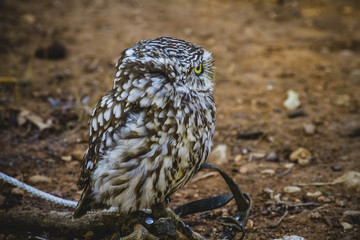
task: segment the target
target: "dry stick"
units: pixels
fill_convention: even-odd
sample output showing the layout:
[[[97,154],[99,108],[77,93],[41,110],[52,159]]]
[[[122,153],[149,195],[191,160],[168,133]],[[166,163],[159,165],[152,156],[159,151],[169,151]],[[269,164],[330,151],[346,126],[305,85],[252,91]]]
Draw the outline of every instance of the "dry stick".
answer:
[[[332,225],[333,227],[333,225],[330,220],[326,215],[322,214],[321,214],[323,218],[327,225],[331,227]]]
[[[291,170],[293,169],[289,168],[283,172],[279,174],[278,173],[278,177],[282,178],[283,177],[291,173],[293,171]]]
[[[269,224],[271,228],[272,227],[275,227],[279,225],[288,213],[287,207],[286,206],[286,210],[281,218],[277,221]]]
[[[28,211],[21,210],[23,211],[13,211],[5,212],[0,214],[0,232],[19,232],[44,233],[48,233],[53,236],[72,237],[79,236],[83,236],[86,232],[91,231],[97,236],[104,236],[121,230],[121,226],[126,218],[117,213],[108,214],[100,213],[88,214],[83,217],[76,219],[73,218],[73,212],[55,212],[57,211],[45,212],[34,211],[26,210]]]
[[[305,203],[295,203],[287,202],[283,202],[280,204],[284,204],[286,209],[284,213],[281,218],[277,221],[269,224],[270,227],[275,227],[279,225],[289,212],[288,213],[288,208],[291,207],[308,206],[317,206],[320,204],[311,202]]]

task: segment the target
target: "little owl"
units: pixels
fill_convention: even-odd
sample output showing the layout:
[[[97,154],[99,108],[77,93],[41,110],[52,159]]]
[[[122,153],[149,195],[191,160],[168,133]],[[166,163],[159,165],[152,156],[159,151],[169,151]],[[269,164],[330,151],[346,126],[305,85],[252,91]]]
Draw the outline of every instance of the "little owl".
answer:
[[[173,193],[189,180],[206,160],[212,146],[212,140],[215,124],[215,107],[212,94],[213,90],[214,71],[211,53],[196,45],[182,40],[170,37],[161,37],[150,40],[143,40],[123,52],[116,65],[116,72],[112,89],[99,101],[94,110],[89,121],[89,146],[83,158],[81,176],[78,182],[79,189],[83,191],[81,198],[75,211],[75,217],[80,217],[90,210],[113,207],[117,207],[121,213],[129,213],[164,202]]]

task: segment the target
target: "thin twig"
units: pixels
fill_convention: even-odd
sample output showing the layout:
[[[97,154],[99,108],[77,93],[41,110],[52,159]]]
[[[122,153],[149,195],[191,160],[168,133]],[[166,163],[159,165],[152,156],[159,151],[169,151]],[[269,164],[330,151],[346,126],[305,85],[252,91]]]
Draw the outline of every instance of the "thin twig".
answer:
[[[275,227],[279,225],[287,215],[289,213],[287,209],[287,207],[284,213],[281,218],[277,221],[269,224],[270,227]]]
[[[291,173],[292,169],[293,168],[289,168],[283,172],[279,174],[278,173],[278,177],[282,178],[283,177]]]

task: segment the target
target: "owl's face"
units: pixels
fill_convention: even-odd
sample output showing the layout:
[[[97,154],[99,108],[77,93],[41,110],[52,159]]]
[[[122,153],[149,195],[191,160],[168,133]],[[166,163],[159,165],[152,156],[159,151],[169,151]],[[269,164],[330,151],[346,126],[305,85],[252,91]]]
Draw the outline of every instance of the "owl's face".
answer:
[[[196,45],[182,40],[170,37],[161,37],[154,39],[141,41],[132,47],[123,52],[116,66],[118,70],[114,83],[114,88],[122,81],[121,75],[131,78],[142,78],[153,77],[157,75],[164,75],[172,84],[176,85],[176,89],[180,92],[188,93],[195,92],[206,92],[211,93],[213,88],[214,70],[212,57],[211,53]]]

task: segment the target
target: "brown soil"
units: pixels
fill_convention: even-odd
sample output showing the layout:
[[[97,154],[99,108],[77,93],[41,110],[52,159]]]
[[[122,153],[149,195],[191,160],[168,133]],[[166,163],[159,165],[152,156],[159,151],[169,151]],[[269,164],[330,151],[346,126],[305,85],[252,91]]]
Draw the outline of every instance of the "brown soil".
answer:
[[[27,182],[31,176],[42,175],[49,178],[50,183],[30,183],[34,187],[67,199],[77,200],[80,196],[76,184],[79,174],[80,158],[87,146],[87,120],[91,109],[101,96],[111,88],[115,62],[121,51],[140,40],[165,35],[181,38],[196,43],[213,52],[217,69],[215,93],[217,118],[214,146],[227,145],[227,162],[220,163],[214,158],[210,160],[231,174],[245,192],[252,196],[254,203],[250,218],[254,226],[248,226],[247,239],[271,239],[294,234],[310,239],[358,239],[360,235],[359,219],[343,216],[345,210],[360,210],[359,189],[349,189],[343,184],[328,186],[305,186],[296,194],[284,193],[283,187],[298,183],[329,182],[349,171],[360,171],[360,2],[356,0],[332,1],[321,0],[247,1],[223,0],[135,1],[86,0],[80,1],[0,1],[0,77],[16,77],[16,84],[9,78],[0,81],[0,171]],[[217,175],[191,182],[173,195],[171,207],[193,200],[228,192],[226,185]],[[32,209],[41,211],[68,210],[29,196],[17,195],[8,184],[0,183],[1,198],[0,212]],[[222,232],[217,219],[223,214],[231,215],[237,210],[232,203],[222,209],[184,218],[191,228],[213,240]],[[267,187],[284,200],[297,203],[314,202],[321,205],[290,208],[289,213],[279,225],[271,227],[284,213],[284,206],[276,207],[265,192]],[[301,102],[300,115],[290,118],[282,104],[289,88],[299,93]],[[284,166],[290,162],[288,154],[300,147],[308,149],[312,156],[309,166],[301,166],[296,162],[289,172]],[[53,126],[41,131],[32,123],[18,115],[26,109]],[[9,232],[0,228],[0,239],[35,239],[32,233]],[[263,135],[244,140],[238,133],[252,128]],[[322,190],[323,196],[311,200],[305,193]],[[303,124],[313,124],[316,128],[315,133],[305,134]],[[40,49],[57,42],[57,52],[45,52]],[[258,153],[276,153],[277,159],[267,159]],[[342,222],[350,223],[354,228],[345,231]],[[273,174],[263,173],[268,169],[274,170]],[[61,45],[66,47],[66,55],[62,52]],[[43,59],[47,54],[55,60]]]

